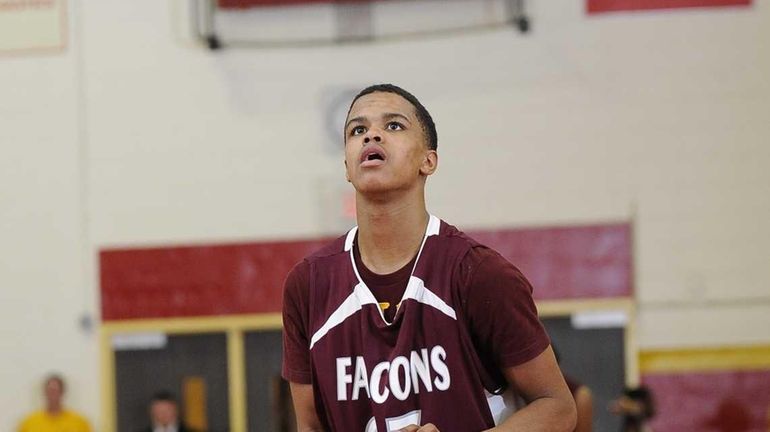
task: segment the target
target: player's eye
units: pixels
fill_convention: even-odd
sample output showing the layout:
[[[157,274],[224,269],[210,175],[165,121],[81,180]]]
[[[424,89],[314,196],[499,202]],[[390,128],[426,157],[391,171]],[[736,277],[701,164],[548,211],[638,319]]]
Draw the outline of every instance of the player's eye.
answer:
[[[350,131],[350,134],[351,136],[355,136],[360,135],[366,132],[366,130],[364,126],[359,126],[361,125],[353,127]]]
[[[388,130],[395,131],[403,130],[404,128],[404,126],[400,123],[393,121],[394,122],[389,122],[386,126]]]

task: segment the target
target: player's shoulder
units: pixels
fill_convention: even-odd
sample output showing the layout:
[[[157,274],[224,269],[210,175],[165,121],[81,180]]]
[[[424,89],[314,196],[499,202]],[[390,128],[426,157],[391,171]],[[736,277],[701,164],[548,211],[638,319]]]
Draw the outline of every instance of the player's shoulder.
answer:
[[[438,233],[438,237],[447,241],[454,242],[466,245],[470,248],[481,246],[481,244],[473,238],[455,226],[442,219]]]
[[[310,272],[311,265],[315,262],[321,259],[339,254],[344,252],[345,244],[347,234],[329,242],[313,252],[307,255],[297,262],[288,273],[286,281],[287,285],[303,284],[308,280]]]
[[[472,262],[479,263],[489,258],[493,260],[498,260],[507,261],[497,251],[479,241],[472,236],[464,232],[455,226],[448,223],[442,220],[439,236],[451,242],[455,242],[467,246],[468,251],[463,260]]]
[[[341,236],[322,245],[316,250],[307,255],[297,262],[289,272],[288,276],[288,280],[307,279],[311,268],[318,262],[331,257],[346,253],[349,249],[355,234],[356,229],[354,228],[346,234]]]
[[[347,252],[348,247],[346,244],[350,242],[350,237],[354,235],[354,230],[350,230],[352,231],[329,242],[317,250],[306,256],[303,261],[310,263],[328,257]]]
[[[491,247],[483,243],[452,225],[442,220],[442,226],[439,235],[443,237],[448,241],[460,243],[467,247],[467,252],[463,255],[461,267],[461,271],[467,274],[474,273],[476,269],[483,266],[485,271],[490,271],[494,273],[501,271],[508,271],[512,270],[517,273],[521,271],[510,261],[499,252]]]

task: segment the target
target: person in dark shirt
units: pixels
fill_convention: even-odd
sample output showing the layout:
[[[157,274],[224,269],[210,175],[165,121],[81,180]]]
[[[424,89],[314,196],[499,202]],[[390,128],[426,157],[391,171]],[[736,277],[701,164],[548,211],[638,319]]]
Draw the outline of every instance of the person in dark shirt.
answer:
[[[532,287],[520,271],[497,253],[474,241],[455,227],[426,212],[425,183],[438,167],[437,133],[431,115],[413,95],[394,85],[368,86],[353,99],[344,129],[346,178],[356,190],[357,227],[296,265],[287,278],[284,294],[284,356],[282,374],[290,382],[299,431],[412,431],[477,432],[483,430],[571,431],[575,424],[575,405],[559,369],[532,299]],[[528,405],[516,408],[512,403],[514,390]]]
[[[154,394],[150,402],[149,410],[151,425],[141,432],[195,432],[186,426],[179,418],[179,411],[177,402],[173,394],[164,390]]]
[[[655,416],[655,402],[651,391],[646,386],[638,386],[640,387],[627,388],[619,398],[611,402],[610,407],[610,411],[617,415],[623,416],[623,422],[621,432],[652,432],[647,422]]]

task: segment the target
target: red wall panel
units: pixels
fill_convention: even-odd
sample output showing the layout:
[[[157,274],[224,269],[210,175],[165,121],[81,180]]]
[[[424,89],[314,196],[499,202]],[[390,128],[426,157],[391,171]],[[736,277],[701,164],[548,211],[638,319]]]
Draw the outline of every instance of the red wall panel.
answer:
[[[655,432],[674,432],[689,431],[712,432],[766,432],[768,428],[768,410],[770,406],[770,370],[760,371],[723,371],[704,373],[673,373],[644,375],[642,380],[652,391],[656,399],[657,414],[650,425]]]
[[[224,245],[178,246],[147,248],[109,249],[100,252],[100,271],[102,314],[104,320],[143,318],[179,317],[278,312],[281,308],[282,287],[285,277],[295,263],[325,244],[328,240],[249,243]],[[494,248],[519,267],[532,282],[536,299],[563,299],[629,296],[632,292],[630,227],[627,223],[595,226],[481,231],[470,233],[478,240]]]
[[[631,232],[629,224],[609,224],[592,226],[503,230],[470,232],[469,234],[480,242],[493,248],[515,265],[527,276],[534,288],[534,297],[538,300],[593,298],[632,296],[631,247]]]
[[[321,247],[326,241],[296,241],[245,244],[108,250],[100,252],[100,274],[103,320],[142,318],[177,317],[276,312],[281,308],[282,286],[287,273],[299,260]]]
[[[219,0],[218,4],[220,8],[229,9],[239,9],[264,6],[284,6],[301,4],[320,3],[351,3],[367,1],[372,1],[370,0]]]
[[[747,6],[751,4],[751,0],[587,0],[586,5],[586,10],[590,14],[613,12],[664,9],[704,7]]]

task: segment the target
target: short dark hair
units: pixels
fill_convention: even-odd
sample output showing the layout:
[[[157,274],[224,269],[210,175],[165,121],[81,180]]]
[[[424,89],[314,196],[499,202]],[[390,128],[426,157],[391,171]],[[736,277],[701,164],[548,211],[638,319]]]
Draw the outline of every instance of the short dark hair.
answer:
[[[155,393],[154,393],[151,399],[151,403],[158,402],[170,402],[175,403],[177,402],[174,394],[169,391],[165,390],[161,390]]]
[[[66,387],[65,381],[61,374],[57,373],[49,373],[45,378],[43,382],[44,382],[44,386],[46,386],[52,381],[56,381],[59,385],[63,393],[64,391],[65,393]]]
[[[438,141],[436,127],[434,122],[430,114],[417,98],[409,92],[398,86],[391,84],[376,84],[367,87],[362,90],[355,96],[350,105],[348,112],[349,115],[354,103],[363,96],[376,92],[393,93],[398,95],[405,99],[414,107],[417,117],[420,122],[426,138],[429,149],[433,150],[437,150]]]

